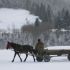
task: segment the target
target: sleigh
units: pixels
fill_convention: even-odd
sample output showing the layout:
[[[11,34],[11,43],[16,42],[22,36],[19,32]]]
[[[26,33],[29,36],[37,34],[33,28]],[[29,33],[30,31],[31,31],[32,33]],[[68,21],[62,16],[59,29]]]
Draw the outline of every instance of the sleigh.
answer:
[[[40,62],[42,61],[49,62],[53,56],[54,57],[62,56],[62,55],[67,57],[67,58],[70,62],[70,46],[59,46],[61,47],[57,46],[59,47],[53,47],[45,48],[44,50],[44,54],[43,55],[39,55],[39,53],[36,57],[36,60]]]

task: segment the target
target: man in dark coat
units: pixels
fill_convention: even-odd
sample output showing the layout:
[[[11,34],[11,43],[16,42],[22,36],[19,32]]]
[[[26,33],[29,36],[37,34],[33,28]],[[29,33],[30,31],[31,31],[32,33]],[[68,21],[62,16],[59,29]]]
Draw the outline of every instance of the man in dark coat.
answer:
[[[40,40],[42,39],[38,39],[38,41],[35,47],[35,49],[39,55],[43,55],[44,49],[44,43]]]

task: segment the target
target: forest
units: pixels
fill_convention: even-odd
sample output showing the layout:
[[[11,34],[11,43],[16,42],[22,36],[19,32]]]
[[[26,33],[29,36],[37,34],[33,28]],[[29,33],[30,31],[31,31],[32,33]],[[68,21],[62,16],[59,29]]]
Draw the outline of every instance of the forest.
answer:
[[[0,0],[0,8],[8,8],[21,9],[19,8],[28,10],[32,13],[31,14],[37,15],[35,16],[39,16],[39,18],[37,18],[34,24],[30,24],[22,26],[20,31],[19,31],[15,29],[13,29],[13,33],[12,34],[8,33],[9,34],[5,33],[2,34],[3,38],[1,40],[0,38],[0,42],[1,44],[8,40],[11,41],[22,44],[28,44],[35,45],[36,42],[38,38],[41,38],[45,44],[45,47],[52,45],[54,46],[57,45],[70,45],[69,41],[70,43],[70,16],[69,3],[66,4],[66,2],[62,0],[52,0],[54,1],[50,0]],[[39,21],[39,19],[41,20],[43,21]]]

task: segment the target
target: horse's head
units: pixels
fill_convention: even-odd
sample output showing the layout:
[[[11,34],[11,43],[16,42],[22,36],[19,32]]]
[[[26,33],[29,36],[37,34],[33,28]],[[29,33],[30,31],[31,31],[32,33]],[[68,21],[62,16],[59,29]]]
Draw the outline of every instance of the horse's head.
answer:
[[[11,47],[11,42],[7,42],[7,46],[6,49],[10,49]]]

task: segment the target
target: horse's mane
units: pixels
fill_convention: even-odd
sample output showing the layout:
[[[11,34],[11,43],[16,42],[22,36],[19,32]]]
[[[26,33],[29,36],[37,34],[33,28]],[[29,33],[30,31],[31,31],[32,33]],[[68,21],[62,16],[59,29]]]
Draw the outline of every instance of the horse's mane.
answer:
[[[34,47],[28,44],[21,45],[21,44],[16,43],[12,42],[8,42],[9,44],[14,45],[21,46],[26,47],[24,46],[28,47],[32,47],[32,48]]]
[[[8,42],[9,44],[14,45],[22,46],[23,45],[12,42]]]

